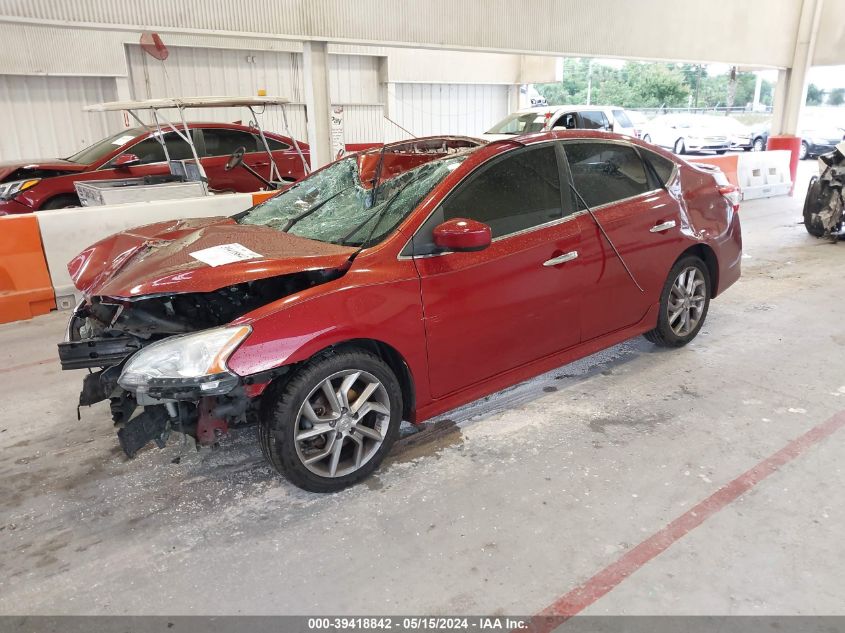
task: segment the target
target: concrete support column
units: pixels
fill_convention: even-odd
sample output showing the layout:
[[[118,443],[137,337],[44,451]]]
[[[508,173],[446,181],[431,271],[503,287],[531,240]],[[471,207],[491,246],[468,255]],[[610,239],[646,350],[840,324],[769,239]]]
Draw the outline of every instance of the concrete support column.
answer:
[[[311,169],[317,169],[331,161],[330,125],[330,106],[327,42],[303,42],[304,86],[307,121],[307,140],[310,147]]]
[[[801,111],[806,100],[807,90],[807,73],[812,63],[824,0],[803,0],[794,53],[791,67],[779,73],[777,90],[773,112],[772,134],[796,135]]]

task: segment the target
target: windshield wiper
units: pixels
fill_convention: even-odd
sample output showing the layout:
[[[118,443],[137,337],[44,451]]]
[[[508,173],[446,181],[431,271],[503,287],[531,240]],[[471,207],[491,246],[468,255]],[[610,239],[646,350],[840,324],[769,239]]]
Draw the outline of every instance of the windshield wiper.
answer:
[[[370,222],[373,218],[378,217],[378,219],[365,240],[360,243],[361,249],[372,236],[380,221],[383,214],[404,189],[403,187],[387,200],[381,208],[375,211],[353,228],[353,230],[344,235],[339,241],[341,244],[345,244],[347,240]]]

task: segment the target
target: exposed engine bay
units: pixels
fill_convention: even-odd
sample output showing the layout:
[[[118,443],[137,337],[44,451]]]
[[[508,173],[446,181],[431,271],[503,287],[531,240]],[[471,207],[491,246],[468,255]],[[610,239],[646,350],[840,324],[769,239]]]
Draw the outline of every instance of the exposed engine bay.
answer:
[[[820,175],[811,180],[806,197],[803,211],[805,227],[810,234],[819,237],[828,238],[836,241],[843,238],[843,210],[845,210],[845,198],[843,198],[843,187],[845,187],[845,142],[837,145],[834,151],[819,157]]]
[[[79,304],[69,322],[65,341],[59,344],[59,355],[63,369],[88,369],[79,398],[79,406],[90,406],[108,399],[114,424],[119,427],[118,436],[124,451],[130,458],[151,441],[162,447],[171,431],[176,430],[193,437],[202,445],[213,444],[232,425],[250,424],[253,402],[249,387],[285,372],[283,368],[264,376],[246,377],[225,395],[205,396],[201,393],[189,393],[178,385],[165,385],[147,394],[134,394],[120,387],[118,380],[127,361],[140,349],[171,337],[225,325],[241,316],[281,298],[343,276],[344,268],[308,271],[236,284],[212,292],[164,294],[127,299],[94,296]],[[144,410],[133,417],[139,406]]]

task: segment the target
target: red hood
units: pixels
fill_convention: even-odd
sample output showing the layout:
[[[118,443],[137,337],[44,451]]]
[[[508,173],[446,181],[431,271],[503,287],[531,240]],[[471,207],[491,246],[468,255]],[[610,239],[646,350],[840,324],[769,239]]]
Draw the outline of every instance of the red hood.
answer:
[[[89,165],[84,165],[72,162],[62,159],[23,159],[12,161],[0,161],[0,181],[4,180],[8,175],[19,169],[24,168],[65,171],[70,172],[80,172],[89,169]]]
[[[163,293],[210,292],[229,285],[303,271],[342,267],[356,249],[314,241],[265,227],[250,225],[240,225],[230,218],[218,217],[167,221],[135,228],[109,237],[85,249],[67,265],[75,286],[89,296],[133,297]],[[236,243],[258,253],[263,257],[213,267],[191,257],[190,253],[211,247]]]

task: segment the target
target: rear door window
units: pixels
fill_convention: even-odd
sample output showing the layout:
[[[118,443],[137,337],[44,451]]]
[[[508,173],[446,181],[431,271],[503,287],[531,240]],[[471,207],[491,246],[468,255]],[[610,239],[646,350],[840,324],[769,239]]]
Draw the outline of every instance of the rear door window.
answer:
[[[203,133],[206,155],[209,156],[227,156],[233,154],[239,147],[244,147],[246,153],[256,152],[258,148],[255,136],[252,134],[244,131],[219,128],[204,128]]]
[[[590,129],[607,130],[609,126],[609,122],[603,111],[584,111],[579,113],[581,120],[581,128],[586,129]]]
[[[500,237],[541,225],[564,217],[559,174],[555,149],[552,144],[513,152],[489,166],[483,166],[442,205],[442,221],[454,218],[470,218],[487,224],[491,227],[493,238]]]
[[[626,144],[601,142],[573,142],[563,144],[566,154],[574,186],[590,207],[601,206],[645,193],[651,189],[644,164],[634,148]]]

